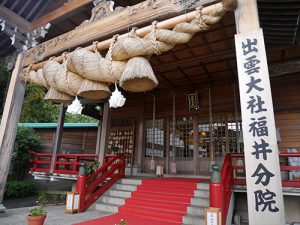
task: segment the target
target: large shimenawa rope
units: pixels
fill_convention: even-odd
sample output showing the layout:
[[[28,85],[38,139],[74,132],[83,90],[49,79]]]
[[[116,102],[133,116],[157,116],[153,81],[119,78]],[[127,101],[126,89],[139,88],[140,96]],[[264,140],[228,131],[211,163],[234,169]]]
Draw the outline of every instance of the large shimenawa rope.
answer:
[[[227,11],[231,11],[235,9],[237,5],[237,0],[222,0],[223,7],[221,9],[217,7],[208,14],[210,15],[202,15],[202,7],[197,8],[195,18],[190,22],[182,22],[177,24],[172,30],[162,29],[157,29],[156,25],[157,21],[153,22],[151,32],[143,38],[141,38],[135,34],[135,30],[133,29],[128,36],[118,39],[115,35],[112,41],[111,45],[106,57],[104,59],[97,52],[91,54],[97,54],[97,58],[100,57],[101,61],[105,62],[105,70],[99,65],[99,70],[106,71],[110,81],[115,82],[120,80],[120,72],[123,71],[127,60],[133,57],[140,56],[158,55],[171,49],[176,45],[186,43],[198,32],[208,31],[210,25],[218,22]],[[51,86],[48,82],[43,82],[48,80],[46,79],[33,79],[34,74],[30,68],[24,73],[23,80],[27,82],[35,83],[39,85],[48,87]],[[72,72],[76,72],[78,71],[73,71],[74,65],[67,65]],[[64,91],[64,93],[75,95],[77,93],[70,93],[70,91]],[[79,75],[87,79],[86,75],[78,72]],[[118,74],[114,74],[114,68],[117,68]],[[95,80],[102,79],[96,76]],[[70,90],[70,86],[65,88]],[[85,71],[83,67],[81,71]]]

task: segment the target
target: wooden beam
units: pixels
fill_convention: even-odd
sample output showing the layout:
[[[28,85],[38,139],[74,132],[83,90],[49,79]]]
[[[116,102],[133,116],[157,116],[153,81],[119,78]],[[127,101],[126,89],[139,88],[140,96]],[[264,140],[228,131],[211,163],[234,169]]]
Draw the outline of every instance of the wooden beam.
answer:
[[[5,186],[9,170],[12,153],[15,140],[16,132],[19,119],[21,111],[24,98],[25,90],[25,86],[20,80],[22,69],[23,54],[19,54],[12,74],[3,112],[0,129],[0,209],[4,207],[1,207],[3,199]]]
[[[269,65],[269,69],[270,77],[276,77],[288,74],[296,73],[300,72],[300,60],[298,59],[296,60],[292,60],[275,63],[273,63]]]
[[[74,47],[82,46],[100,39],[111,38],[111,36],[117,33],[121,33],[126,32],[128,27],[129,13],[128,8],[121,11],[114,13],[107,17],[86,25],[57,37],[41,44],[27,51],[27,52],[24,62],[25,67],[36,62],[35,58],[37,57],[41,60]],[[190,21],[194,19],[197,12],[195,11],[182,15],[173,17],[184,12],[184,7],[179,4],[174,4],[169,1],[163,1],[159,7],[149,7],[145,6],[144,2],[135,6],[136,12],[130,16],[130,20],[132,21],[131,26],[138,26],[142,24],[149,23],[156,19],[175,17],[174,18],[162,21],[157,24],[157,28],[172,29],[177,23],[181,22]],[[217,4],[206,7],[202,9],[202,15],[208,15],[213,12],[223,10],[223,3],[217,3]],[[143,37],[151,31],[152,26],[150,25],[135,31],[138,36]],[[98,50],[104,50],[108,48],[111,40],[109,39],[99,42],[97,45]],[[33,66],[34,70],[43,66],[43,62]],[[204,3],[215,2],[212,0],[203,0],[196,4]],[[62,56],[54,58],[54,60],[60,62],[62,61]],[[85,48],[89,50],[93,50],[93,44]],[[119,37],[128,35],[129,34],[124,34]]]
[[[65,117],[66,112],[67,108],[67,106],[62,103],[60,107],[59,119],[58,120],[57,127],[56,131],[55,136],[54,146],[53,146],[51,162],[50,173],[53,173],[55,168],[56,157],[57,153],[60,153],[61,147],[61,143],[63,130]]]
[[[30,23],[26,20],[17,14],[5,7],[1,5],[0,6],[0,13],[1,17],[2,17],[16,25],[20,26],[23,29],[28,32],[30,31]]]
[[[109,103],[107,102],[104,103],[103,115],[101,133],[100,147],[99,156],[99,161],[101,166],[103,163],[104,156],[107,152],[109,138],[111,119],[111,110],[109,107]]]
[[[31,30],[33,30],[42,26],[46,24],[55,20],[61,19],[69,16],[71,12],[72,14],[83,6],[93,2],[93,0],[73,0],[66,3],[61,7],[43,16],[36,20],[31,23]]]

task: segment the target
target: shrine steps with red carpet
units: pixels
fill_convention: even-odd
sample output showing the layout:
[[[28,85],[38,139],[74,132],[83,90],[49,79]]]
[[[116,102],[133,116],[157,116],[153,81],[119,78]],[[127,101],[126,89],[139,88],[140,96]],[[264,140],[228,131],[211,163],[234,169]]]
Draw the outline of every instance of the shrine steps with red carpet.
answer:
[[[137,218],[143,218],[146,220],[154,220],[153,225],[158,224],[179,224],[200,225],[204,224],[204,209],[209,206],[209,187],[208,183],[202,183],[206,180],[200,179],[176,178],[158,178],[154,179],[145,179],[141,180],[133,179],[122,179],[109,190],[98,201],[96,205],[96,209],[108,212],[119,212],[115,215],[121,214],[124,218],[133,216]],[[99,218],[98,221],[105,225],[105,218]],[[143,223],[130,223],[130,225],[139,225]],[[88,223],[81,224],[87,225]]]

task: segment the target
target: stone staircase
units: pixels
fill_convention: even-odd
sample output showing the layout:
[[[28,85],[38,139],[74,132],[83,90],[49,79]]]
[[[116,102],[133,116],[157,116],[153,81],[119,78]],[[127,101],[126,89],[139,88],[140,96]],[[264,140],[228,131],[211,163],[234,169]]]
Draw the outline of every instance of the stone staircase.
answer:
[[[159,219],[161,214],[166,214],[166,221],[174,219],[174,221],[180,219],[184,225],[205,225],[205,218],[204,216],[205,208],[209,207],[209,183],[197,183],[195,189],[193,188],[185,191],[184,187],[182,183],[179,187],[170,186],[172,187],[165,186],[165,194],[166,198],[164,199],[164,193],[157,193],[160,187],[156,186],[142,186],[142,179],[121,179],[114,185],[96,202],[95,207],[98,210],[114,213],[120,212],[125,213],[125,212],[132,215],[141,215],[150,218],[156,215]],[[175,202],[171,202],[168,198],[168,196],[173,196],[174,194]],[[153,196],[160,196],[157,201]],[[180,193],[181,189],[187,193]],[[181,203],[182,198],[185,202]],[[176,224],[180,224],[181,222],[176,222]]]
[[[95,207],[97,210],[114,213],[118,212],[118,208],[123,205],[125,205],[125,199],[129,198],[131,197],[131,193],[137,190],[137,186],[142,184],[142,180],[140,179],[121,179],[115,184],[107,191],[106,191],[104,195],[96,201]]]
[[[194,192],[194,196],[191,200],[191,204],[187,207],[187,213],[183,218],[183,224],[186,225],[204,225],[205,223],[205,208],[208,208],[210,203],[209,196],[209,184],[207,183],[197,183],[197,188]]]

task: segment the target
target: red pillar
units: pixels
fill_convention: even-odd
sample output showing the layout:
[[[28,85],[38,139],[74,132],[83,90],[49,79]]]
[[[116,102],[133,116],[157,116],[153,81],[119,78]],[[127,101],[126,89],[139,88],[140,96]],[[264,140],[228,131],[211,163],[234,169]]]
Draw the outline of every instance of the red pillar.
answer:
[[[223,185],[221,183],[217,183],[213,182],[215,183],[210,183],[210,207],[221,208],[223,208]]]
[[[84,212],[85,210],[85,199],[86,191],[87,177],[84,175],[78,175],[76,187],[76,193],[77,191],[80,195],[79,210],[79,212]]]

